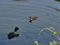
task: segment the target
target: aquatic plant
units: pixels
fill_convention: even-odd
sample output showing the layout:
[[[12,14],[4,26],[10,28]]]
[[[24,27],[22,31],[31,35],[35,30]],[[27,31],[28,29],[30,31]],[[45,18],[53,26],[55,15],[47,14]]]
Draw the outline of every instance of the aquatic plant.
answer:
[[[34,45],[38,45],[38,41],[36,41],[38,40],[34,41]]]
[[[55,28],[51,26],[52,27],[46,28],[44,28],[40,30],[38,35],[39,35],[40,38],[40,33],[41,33],[46,30],[50,31],[52,33],[52,37],[56,36],[59,41],[60,41],[60,37],[59,36],[58,37],[59,33],[54,31],[55,29]],[[49,45],[55,45],[59,44],[60,45],[60,42],[54,41],[49,43],[51,44]],[[39,44],[38,41],[34,41],[34,45],[42,45],[44,44]]]
[[[34,40],[34,45],[42,45],[44,44],[39,43],[41,44],[39,44],[37,40],[35,42]]]
[[[52,37],[56,35],[57,35],[57,39],[60,40],[59,35],[58,37],[59,33],[54,31],[52,31],[56,29],[54,27],[50,27],[48,28],[44,28],[40,30],[38,35],[39,35],[40,38],[40,33],[41,33],[46,30],[50,31],[52,33]]]
[[[48,28],[51,30],[55,30],[55,28],[51,26]]]
[[[58,42],[56,43],[60,45],[60,42]]]
[[[38,45],[42,45],[44,44],[40,44]]]
[[[40,38],[40,33],[46,30],[50,31],[52,34],[52,36],[56,35],[56,32],[52,31],[55,29],[52,27],[48,27],[50,28],[44,28],[40,30],[38,35],[39,35]]]
[[[56,36],[59,41],[60,41],[60,39],[59,35],[60,37],[59,33],[54,31],[56,29],[54,27],[50,27],[48,28],[44,28],[39,31],[39,36],[40,38],[40,33],[41,33],[46,30],[50,31],[52,33],[52,37]],[[50,42],[50,45],[55,45],[60,44],[60,43],[56,42],[58,41],[56,41]]]
[[[51,42],[50,41],[50,45],[57,45],[57,42],[55,41]]]
[[[52,32],[52,37],[54,37],[57,33],[58,32]]]
[[[60,44],[60,42],[54,41],[49,43],[51,44],[49,45],[55,45]],[[34,45],[42,45],[44,44],[39,43],[41,44],[39,44],[37,40],[35,42],[34,40]]]

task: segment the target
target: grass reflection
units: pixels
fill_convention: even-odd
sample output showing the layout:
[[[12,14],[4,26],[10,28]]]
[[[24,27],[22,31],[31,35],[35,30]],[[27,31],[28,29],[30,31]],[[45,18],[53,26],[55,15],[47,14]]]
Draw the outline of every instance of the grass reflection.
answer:
[[[54,1],[60,2],[60,0],[56,0]]]

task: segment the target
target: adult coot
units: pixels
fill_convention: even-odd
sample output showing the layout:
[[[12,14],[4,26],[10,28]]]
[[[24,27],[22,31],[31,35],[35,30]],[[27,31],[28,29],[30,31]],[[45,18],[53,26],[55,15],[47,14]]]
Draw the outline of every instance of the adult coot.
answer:
[[[16,32],[20,29],[17,27],[15,27],[14,32],[9,33],[8,35],[8,39],[11,39],[15,37],[18,37],[20,35]]]

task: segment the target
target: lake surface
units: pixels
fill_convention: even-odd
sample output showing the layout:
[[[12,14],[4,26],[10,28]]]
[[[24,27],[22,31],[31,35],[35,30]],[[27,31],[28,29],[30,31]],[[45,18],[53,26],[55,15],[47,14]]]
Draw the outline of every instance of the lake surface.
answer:
[[[36,40],[38,40],[38,42],[43,44],[44,45],[49,45],[50,42],[56,40],[57,41],[56,37],[51,37],[51,33],[49,31],[45,32],[47,31],[41,33],[41,37],[39,38],[38,39],[38,34],[41,29],[43,28],[47,28],[51,26],[52,26],[56,29],[53,31],[59,32],[60,30],[60,2],[59,2],[52,0],[29,0],[21,1],[7,0],[0,0],[0,45],[35,45],[32,43]],[[9,40],[7,36],[8,34],[9,33],[13,31],[14,31],[14,27],[16,27],[17,25],[20,29],[19,32],[20,36],[13,39]],[[29,23],[29,16],[38,16],[39,17],[38,20],[34,21],[31,23]]]

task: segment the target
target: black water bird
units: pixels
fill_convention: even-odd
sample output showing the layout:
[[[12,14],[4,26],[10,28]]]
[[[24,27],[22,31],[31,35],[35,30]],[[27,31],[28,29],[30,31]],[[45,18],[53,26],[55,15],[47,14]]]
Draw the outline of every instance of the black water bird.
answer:
[[[37,20],[38,17],[36,16],[30,16],[29,18],[29,22],[31,22],[35,20]]]
[[[20,35],[16,32],[20,29],[17,27],[15,27],[14,32],[9,33],[8,35],[8,39],[11,39],[15,37],[18,37]]]

